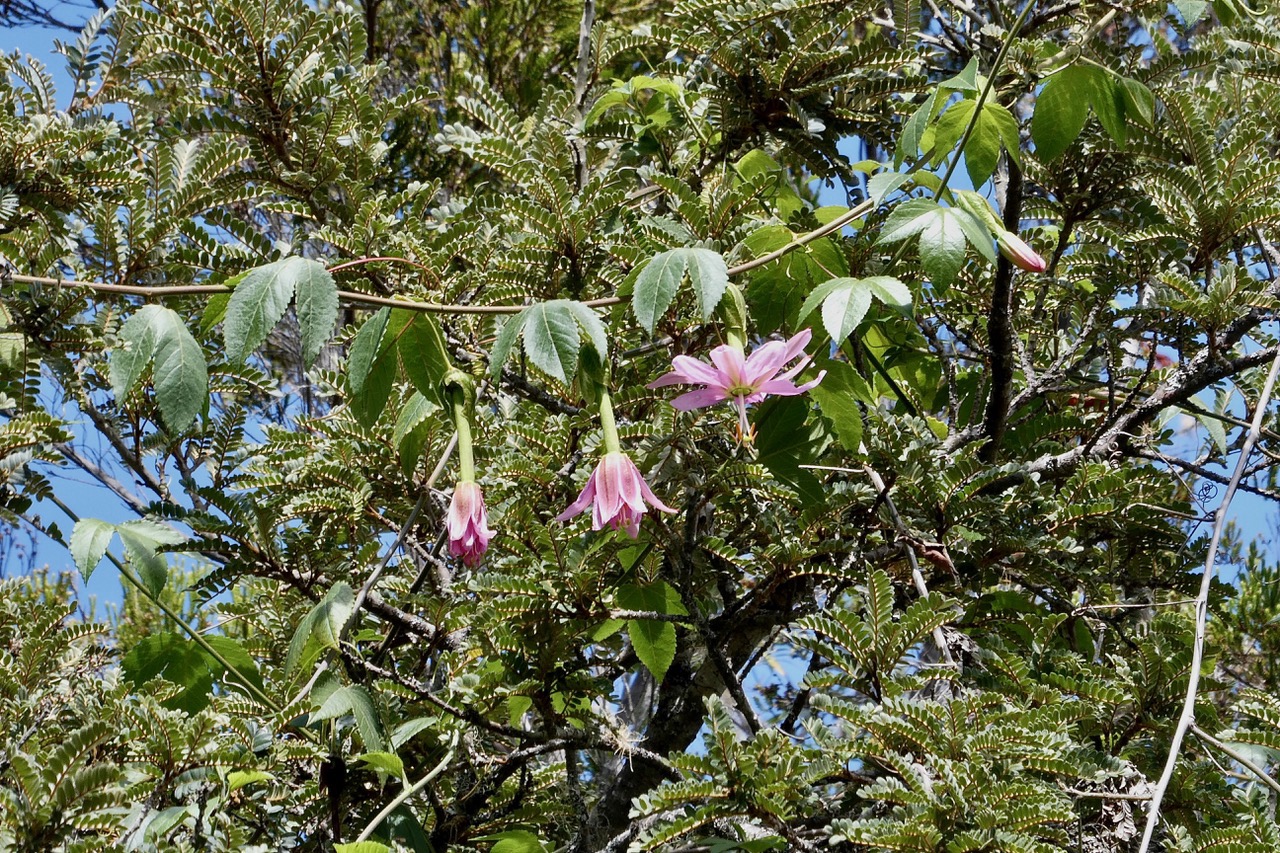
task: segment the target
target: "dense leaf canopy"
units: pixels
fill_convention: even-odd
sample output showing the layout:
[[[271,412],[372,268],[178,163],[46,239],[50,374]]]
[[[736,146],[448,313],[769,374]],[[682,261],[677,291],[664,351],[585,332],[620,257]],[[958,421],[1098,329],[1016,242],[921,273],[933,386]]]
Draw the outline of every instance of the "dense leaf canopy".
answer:
[[[76,607],[72,577],[54,570],[0,583],[0,850],[658,851],[1277,851],[1280,747],[1280,565],[1214,517],[1235,471],[1252,508],[1275,496],[1279,447],[1268,370],[1278,360],[1280,43],[1272,10],[1238,3],[748,0],[302,3],[289,0],[120,0],[61,49],[73,87],[58,94],[39,60],[0,55],[0,511],[6,548],[27,529],[65,546],[68,570],[119,573],[127,597],[105,625]],[[69,483],[89,477],[120,506],[82,506]],[[39,18],[40,4],[0,10],[11,24]]]

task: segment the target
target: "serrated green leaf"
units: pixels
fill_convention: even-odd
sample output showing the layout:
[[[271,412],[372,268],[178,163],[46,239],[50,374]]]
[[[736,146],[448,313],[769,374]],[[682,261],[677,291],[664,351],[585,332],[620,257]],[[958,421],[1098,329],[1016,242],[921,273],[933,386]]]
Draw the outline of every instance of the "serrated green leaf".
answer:
[[[1127,141],[1127,129],[1124,118],[1124,98],[1123,91],[1116,76],[1101,68],[1086,65],[1089,72],[1088,79],[1091,108],[1110,137],[1122,146]]]
[[[807,423],[811,405],[806,396],[770,398],[758,406],[754,420],[758,428],[756,443],[757,459],[777,479],[795,488],[804,503],[811,506],[820,504],[824,498],[822,486],[812,472],[799,466],[813,463],[823,448],[821,439],[825,431],[820,425]]]
[[[888,195],[910,179],[910,175],[899,171],[886,170],[869,177],[867,185],[869,197],[877,204],[882,204]]]
[[[1194,413],[1194,417],[1205,429],[1219,453],[1223,454],[1227,453],[1227,436],[1225,428],[1221,420],[1210,415]]]
[[[1121,77],[1119,81],[1124,101],[1124,109],[1126,117],[1134,119],[1149,127],[1153,125],[1154,119],[1155,99],[1153,93],[1146,85],[1135,79]]]
[[[0,366],[12,369],[18,367],[24,358],[25,340],[21,332],[14,329],[12,315],[4,304],[0,301]]]
[[[351,345],[347,362],[347,370],[348,386],[353,394],[359,394],[382,348],[382,344],[390,316],[390,309],[385,307],[380,309],[368,318],[356,333]]]
[[[1073,65],[1055,74],[1046,81],[1036,99],[1031,125],[1031,134],[1036,146],[1037,154],[1046,162],[1056,159],[1078,138],[1086,122],[1091,92],[1087,79],[1089,72],[1083,65]]]
[[[226,780],[229,792],[233,792],[248,785],[260,782],[272,781],[275,777],[269,772],[258,770],[232,771],[227,774]]]
[[[860,398],[860,386],[865,385],[856,374],[852,366],[844,362],[827,361],[822,364],[826,372],[823,381],[809,392],[817,404],[822,415],[831,425],[840,444],[849,452],[859,454],[863,433],[862,415],[858,405]]]
[[[146,306],[160,308],[151,318],[156,340],[153,376],[157,402],[166,425],[171,432],[183,432],[205,408],[208,401],[208,372],[203,350],[187,328],[180,315],[170,309],[157,306]]]
[[[931,199],[913,198],[895,206],[886,219],[878,242],[885,243],[898,242],[918,234],[928,225],[936,211],[940,209],[938,204]]]
[[[679,592],[664,580],[658,580],[643,587],[631,584],[623,585],[617,590],[616,599],[619,607],[629,610],[642,611],[650,611],[667,615],[688,615],[688,611],[683,604]]]
[[[295,276],[298,268],[290,263],[292,257],[251,269],[231,294],[223,321],[224,337],[228,358],[233,362],[242,362],[263,344],[274,327],[283,317],[294,294]]]
[[[934,284],[943,287],[950,285],[963,265],[968,244],[962,227],[953,211],[939,207],[930,218],[920,233],[919,244],[920,261],[924,270]]]
[[[210,296],[204,311],[201,316],[200,329],[203,334],[207,334],[224,321],[227,308],[231,297],[231,293],[217,293]]]
[[[112,348],[109,361],[109,379],[117,402],[122,403],[137,385],[147,365],[153,360],[156,346],[156,331],[152,321],[155,314],[162,310],[161,306],[152,304],[144,306],[135,313],[121,326],[119,335],[124,345]]]
[[[82,519],[76,522],[70,541],[70,552],[84,582],[88,583],[90,577],[105,555],[112,537],[115,533],[115,525],[98,519]]]
[[[641,327],[652,334],[657,321],[667,310],[675,296],[685,273],[687,261],[681,250],[672,250],[657,254],[641,271],[635,281],[632,300],[632,309]]]
[[[381,751],[373,751],[355,756],[355,760],[361,762],[374,769],[391,775],[399,779],[405,778],[405,769],[402,759],[394,753]]]
[[[285,260],[286,272],[292,276],[297,315],[301,331],[302,356],[304,366],[309,368],[314,362],[323,347],[333,335],[338,320],[338,288],[332,276],[324,265],[314,260],[294,256]]]
[[[925,135],[925,131],[936,112],[947,102],[940,89],[934,89],[904,124],[895,153],[895,168],[900,167],[906,158],[913,158],[921,153],[921,143]]]
[[[847,338],[862,320],[870,306],[871,292],[860,279],[848,278],[837,278],[824,283],[814,290],[806,300],[800,311],[799,321],[803,322],[820,302],[824,327],[833,340],[839,342]]]
[[[441,408],[418,392],[415,392],[406,402],[399,415],[393,430],[392,441],[399,453],[403,471],[409,476],[416,467],[428,439],[437,426],[438,420],[435,415]]]
[[[1208,0],[1174,0],[1173,4],[1183,21],[1184,27],[1189,28],[1201,19],[1209,5]]]
[[[499,376],[522,330],[527,314],[523,312],[506,318],[498,328],[493,347],[490,352],[489,361],[490,373],[495,378]]]
[[[299,669],[307,668],[324,649],[337,649],[339,634],[354,610],[354,594],[351,587],[345,582],[337,582],[322,600],[315,605],[299,623],[290,644],[285,663],[285,671],[293,676]]]
[[[934,139],[935,151],[935,158],[940,158],[955,148],[961,138],[973,115],[977,104],[976,99],[964,99],[949,105],[937,120]]]
[[[674,660],[676,652],[677,639],[675,627],[672,623],[654,620],[627,620],[627,632],[637,656],[641,662],[649,671],[656,682],[660,683]]]
[[[562,382],[568,383],[576,373],[580,346],[579,326],[565,299],[532,305],[524,313],[528,315],[523,324],[522,335],[524,350],[531,363],[548,375]]]
[[[964,152],[966,169],[973,187],[981,187],[994,174],[1002,147],[1008,151],[1014,160],[1018,160],[1019,144],[1019,133],[1016,119],[1003,107],[995,103],[986,103],[978,114],[973,130],[965,146]]]
[[[261,691],[265,688],[257,664],[239,642],[233,638],[220,635],[210,635],[205,638],[208,643],[235,672],[226,671],[221,661],[218,662],[217,673],[226,685],[242,690],[251,685]]]
[[[367,750],[371,752],[385,752],[385,738],[380,720],[370,694],[363,685],[348,685],[339,688],[328,695],[317,710],[309,714],[309,720],[313,722],[331,719],[351,714],[356,723],[356,728]]]
[[[861,279],[875,297],[885,304],[901,308],[908,308],[912,303],[912,297],[910,289],[898,279],[890,276],[872,276]]]
[[[444,403],[440,396],[443,379],[452,365],[445,340],[438,321],[429,315],[404,309],[394,309],[390,314],[387,333],[394,341],[399,361],[410,381],[418,392],[435,402]]]
[[[393,848],[380,842],[370,841],[357,841],[359,842],[339,843],[335,843],[334,846],[335,853],[394,853]]]
[[[159,595],[167,582],[168,557],[156,551],[164,545],[176,545],[186,541],[187,537],[170,527],[144,518],[116,525],[116,531],[120,536],[134,568],[147,590],[154,595]]]
[[[537,835],[525,830],[511,830],[483,837],[479,840],[495,842],[489,853],[545,853],[545,847]]]
[[[603,358],[607,358],[608,350],[608,336],[606,328],[603,323],[593,310],[581,302],[571,301],[566,301],[567,306],[578,324],[587,335],[591,344]]]
[[[780,328],[792,326],[805,299],[812,289],[835,274],[842,275],[848,272],[847,262],[843,253],[830,239],[821,238],[755,271],[745,294],[759,334],[770,334]],[[754,257],[758,257],[790,243],[796,236],[785,226],[765,226],[752,233],[744,242]]]
[[[970,245],[990,263],[995,263],[997,259],[997,251],[995,247],[993,235],[978,218],[959,208],[953,208],[948,211],[948,216],[952,218],[964,234]]]
[[[722,298],[728,284],[727,266],[722,256],[714,251],[702,248],[688,248],[677,250],[683,254],[686,260],[688,275],[696,297],[700,313],[704,320],[709,320]]]
[[[24,358],[25,346],[25,339],[21,333],[12,331],[0,331],[0,367],[12,370],[17,368],[21,365]]]
[[[181,692],[165,700],[162,705],[194,714],[206,708],[210,701],[218,664],[213,658],[185,637],[168,632],[147,636],[125,655],[121,662],[121,670],[125,677],[134,684],[141,685],[159,677],[183,688]]]

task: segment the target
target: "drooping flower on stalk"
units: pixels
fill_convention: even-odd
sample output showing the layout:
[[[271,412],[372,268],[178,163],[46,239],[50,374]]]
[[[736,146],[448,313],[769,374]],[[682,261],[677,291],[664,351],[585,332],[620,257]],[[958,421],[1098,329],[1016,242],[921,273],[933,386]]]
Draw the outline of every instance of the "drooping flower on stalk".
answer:
[[[641,518],[649,506],[668,513],[677,512],[657,498],[644,479],[635,463],[623,452],[614,449],[603,456],[576,500],[555,519],[564,522],[588,509],[592,508],[592,530],[599,530],[605,528],[624,529],[631,538],[637,538]]]
[[[446,521],[446,525],[449,538],[449,554],[460,557],[466,566],[473,567],[479,564],[494,532],[488,528],[486,509],[481,489],[474,481],[460,480],[456,483]]]
[[[474,567],[480,563],[494,533],[488,526],[487,513],[481,489],[475,481],[474,457],[468,410],[473,401],[474,392],[470,377],[454,369],[446,379],[447,393],[450,399],[457,436],[457,447],[459,462],[459,477],[455,486],[446,520],[450,554],[461,558],[465,566]]]
[[[767,395],[796,396],[816,386],[825,377],[825,370],[808,383],[796,385],[793,380],[811,361],[804,351],[813,334],[807,328],[787,341],[770,341],[756,348],[748,357],[741,348],[730,343],[716,347],[710,353],[711,364],[685,355],[674,356],[671,372],[648,384],[650,389],[679,384],[705,386],[685,393],[672,400],[672,405],[682,411],[711,406],[724,401],[732,401],[739,414],[739,440],[749,440],[751,433],[747,421],[746,406],[763,400]],[[784,366],[798,358],[798,362],[784,372]]]
[[[1014,265],[1025,271],[1037,273],[1044,272],[1047,267],[1046,261],[1016,234],[1008,231],[1003,231],[997,233],[997,243],[1000,253]]]
[[[592,529],[624,529],[631,538],[637,538],[641,519],[649,507],[668,513],[677,511],[657,498],[632,460],[621,450],[610,396],[601,366],[593,359],[584,359],[584,374],[589,374],[593,365],[601,375],[596,377],[584,376],[583,385],[592,384],[599,400],[601,423],[605,452],[576,500],[555,518],[564,523],[591,507],[592,513]]]

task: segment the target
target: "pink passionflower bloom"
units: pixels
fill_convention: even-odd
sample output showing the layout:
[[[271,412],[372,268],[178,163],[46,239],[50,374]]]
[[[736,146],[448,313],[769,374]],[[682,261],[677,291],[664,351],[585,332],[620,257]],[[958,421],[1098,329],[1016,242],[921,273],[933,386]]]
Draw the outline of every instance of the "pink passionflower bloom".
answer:
[[[592,507],[592,530],[600,530],[606,526],[615,529],[623,528],[633,540],[638,536],[640,521],[646,510],[646,503],[656,509],[670,513],[677,512],[657,498],[643,478],[638,468],[626,454],[617,451],[606,453],[597,465],[577,499],[555,519],[564,522]]]
[[[475,482],[461,481],[456,484],[446,520],[450,554],[461,557],[464,564],[469,567],[478,566],[494,532],[488,528],[486,510],[481,489]]]
[[[997,244],[1002,255],[1016,266],[1025,271],[1036,273],[1044,272],[1047,267],[1046,261],[1018,236],[1010,232],[1004,232],[997,237]]]
[[[706,387],[684,393],[672,400],[672,405],[682,411],[714,405],[731,399],[738,411],[740,438],[750,435],[746,419],[746,407],[763,399],[768,395],[793,396],[801,394],[817,385],[826,374],[822,371],[810,382],[798,386],[792,381],[811,361],[803,352],[812,335],[811,330],[805,329],[787,341],[770,341],[758,347],[747,357],[740,350],[730,345],[718,346],[710,352],[711,365],[683,354],[675,356],[671,372],[650,383],[647,387],[652,389],[675,384],[702,385]],[[784,366],[798,357],[800,361],[783,373]]]

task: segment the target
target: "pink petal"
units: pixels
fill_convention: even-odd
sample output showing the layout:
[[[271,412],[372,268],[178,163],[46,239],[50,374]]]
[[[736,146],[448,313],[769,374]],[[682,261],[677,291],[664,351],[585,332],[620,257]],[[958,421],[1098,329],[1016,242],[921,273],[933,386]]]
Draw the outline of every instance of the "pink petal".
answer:
[[[713,405],[727,399],[727,395],[723,389],[717,387],[699,389],[684,393],[670,402],[677,410],[684,411]]]
[[[787,357],[784,361],[789,361],[794,358],[803,351],[811,339],[812,335],[812,329],[804,329],[789,340],[786,345]]]
[[[596,493],[596,471],[593,471],[583,489],[576,500],[571,504],[560,514],[555,517],[556,521],[565,522],[586,510],[594,501]]]
[[[643,478],[635,464],[629,458],[624,456],[626,473],[621,485],[621,496],[624,503],[632,510],[643,515],[645,509],[645,505],[642,500],[641,493],[641,486],[644,482]]]
[[[600,529],[607,524],[611,524],[618,515],[623,505],[622,493],[625,468],[619,465],[619,459],[629,461],[620,453],[607,453],[596,467],[597,486],[593,516],[593,529]]]
[[[633,539],[638,538],[641,516],[640,514],[632,514],[631,517],[625,520],[624,524],[620,525],[624,527],[628,536]]]
[[[726,377],[722,375],[720,371],[700,360],[684,355],[676,355],[673,360],[673,369],[689,378],[689,384],[704,384],[713,385],[723,383]]]
[[[751,387],[758,387],[760,383],[774,377],[777,373],[788,360],[787,347],[782,341],[771,341],[757,348],[746,360],[742,384]]]
[[[667,505],[657,498],[645,480],[641,477],[640,482],[640,487],[641,493],[650,506],[668,513],[675,513],[677,510]]]
[[[782,396],[793,396],[802,393],[791,381],[780,379],[775,379],[763,383],[760,387],[760,393],[752,396],[761,398],[767,395]],[[749,402],[757,402],[758,400],[749,399]]]
[[[1002,255],[1016,266],[1026,271],[1037,273],[1043,272],[1047,266],[1046,261],[1018,236],[1010,232],[1005,232],[997,237],[998,247]]]
[[[743,354],[736,348],[726,345],[722,345],[713,349],[710,354],[711,361],[718,367],[723,375],[721,379],[717,384],[722,384],[727,388],[744,384],[745,368],[745,360]]]
[[[792,396],[801,394],[817,386],[825,376],[827,371],[823,370],[811,381],[799,386],[794,385],[791,381],[779,378],[762,384],[760,390],[765,394],[770,394],[780,396]]]
[[[648,383],[645,387],[650,389],[654,389],[676,384],[694,384],[686,375],[678,371],[672,371]]]

